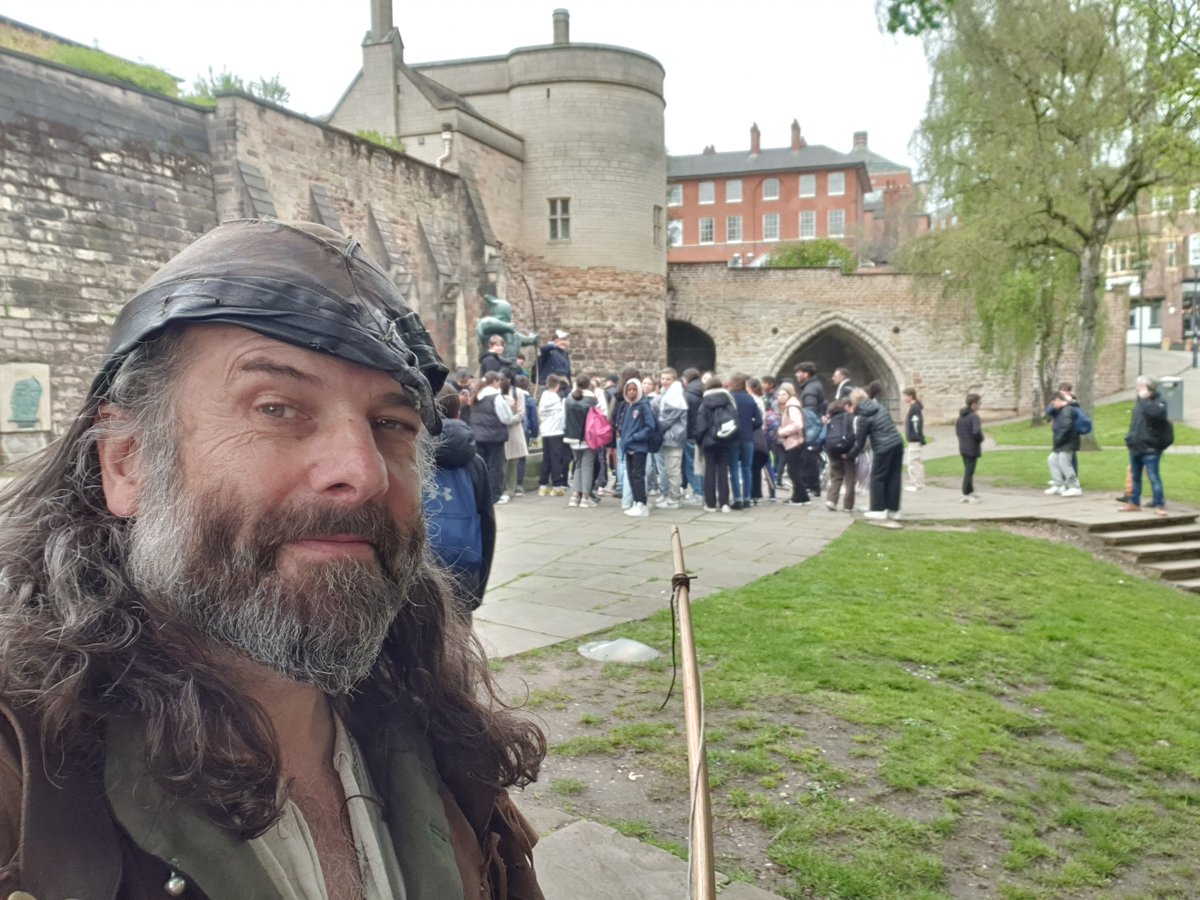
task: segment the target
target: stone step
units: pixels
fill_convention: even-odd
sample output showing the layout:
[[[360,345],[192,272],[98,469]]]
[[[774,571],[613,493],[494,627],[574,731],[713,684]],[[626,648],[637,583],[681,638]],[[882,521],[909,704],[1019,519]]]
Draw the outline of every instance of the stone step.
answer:
[[[1170,542],[1194,540],[1200,540],[1200,524],[1173,525],[1166,527],[1145,528],[1113,532],[1102,533],[1098,536],[1107,545],[1116,547],[1147,542]]]
[[[1096,521],[1087,522],[1084,526],[1089,533],[1098,535],[1119,532],[1156,529],[1168,526],[1193,524],[1197,519],[1197,514],[1190,512],[1168,512],[1167,516],[1157,516],[1147,507],[1141,512],[1120,513],[1111,518],[1106,516]]]
[[[1158,575],[1162,579],[1174,582],[1196,579],[1200,579],[1200,559],[1184,559],[1151,563],[1144,566],[1147,572]]]
[[[1116,550],[1132,557],[1133,562],[1140,565],[1154,562],[1195,559],[1200,565],[1200,541],[1190,541],[1160,542],[1151,542],[1117,547]]]
[[[1171,584],[1176,587],[1194,593],[1200,593],[1200,578],[1190,578],[1186,579],[1172,581]]]

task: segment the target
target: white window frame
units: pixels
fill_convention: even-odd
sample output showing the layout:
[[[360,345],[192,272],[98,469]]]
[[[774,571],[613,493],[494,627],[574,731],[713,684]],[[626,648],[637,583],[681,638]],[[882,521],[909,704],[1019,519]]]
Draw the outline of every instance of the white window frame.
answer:
[[[683,187],[682,183],[670,183],[667,189],[667,207],[674,207],[683,205]]]
[[[762,187],[762,199],[765,201],[774,200],[778,200],[780,196],[780,179],[772,177],[764,180]],[[769,191],[773,187],[773,192]]]
[[[763,215],[763,242],[774,242],[780,240],[780,217],[778,213],[767,213]],[[771,236],[772,226],[775,235]]]
[[[571,228],[570,197],[549,197],[548,201],[549,209],[549,240],[556,242],[562,242],[571,240]]]
[[[816,215],[815,210],[800,211],[799,218],[799,240],[812,240],[816,238]]]
[[[1166,242],[1166,268],[1173,269],[1178,267],[1178,244],[1176,240],[1170,240]]]
[[[715,221],[714,217],[709,216],[707,217],[701,217],[698,222],[698,230],[699,244],[711,244],[715,243]],[[706,229],[708,235],[707,240],[705,237]]]
[[[682,246],[684,230],[683,221],[679,219],[669,219],[667,225],[667,235],[668,247],[673,247]]]
[[[698,203],[701,205],[711,205],[715,203],[716,187],[714,181],[702,181],[698,183]]]
[[[801,174],[799,177],[799,197],[804,198],[816,197],[816,174]],[[806,183],[810,189],[805,191]]]
[[[725,181],[725,203],[741,203],[743,198],[743,187],[741,179],[729,179]]]
[[[844,196],[846,189],[846,180],[844,172],[830,172],[828,176],[827,189],[828,196]]]
[[[738,216],[726,216],[726,243],[741,243],[743,240],[743,227],[742,218],[739,214]],[[736,230],[736,237],[733,235]],[[736,224],[736,229],[732,227]]]
[[[827,236],[833,238],[845,237],[845,211],[842,209],[829,209],[827,216]],[[839,223],[836,232],[834,222],[836,217]]]

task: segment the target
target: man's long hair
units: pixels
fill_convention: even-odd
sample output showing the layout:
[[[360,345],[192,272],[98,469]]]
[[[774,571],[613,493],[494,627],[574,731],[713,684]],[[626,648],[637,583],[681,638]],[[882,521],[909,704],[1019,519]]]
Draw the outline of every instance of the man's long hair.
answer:
[[[174,418],[181,399],[172,392],[186,353],[181,330],[174,329],[132,351],[104,398],[92,397],[64,436],[33,460],[33,469],[0,496],[0,695],[13,705],[30,709],[40,723],[49,771],[99,757],[105,719],[129,714],[145,721],[147,767],[170,793],[198,804],[219,825],[247,838],[264,832],[281,814],[280,763],[275,735],[263,709],[240,693],[202,649],[169,636],[154,623],[127,577],[130,523],[108,511],[101,482],[96,440],[120,427],[137,435],[143,460],[175,461],[162,442],[175,442]],[[376,665],[357,693],[337,707],[356,731],[370,733],[401,717],[424,729],[442,769],[497,788],[526,784],[535,779],[546,748],[543,733],[500,701],[482,648],[436,567],[426,558],[387,636]],[[104,401],[124,411],[117,424],[96,418]]]

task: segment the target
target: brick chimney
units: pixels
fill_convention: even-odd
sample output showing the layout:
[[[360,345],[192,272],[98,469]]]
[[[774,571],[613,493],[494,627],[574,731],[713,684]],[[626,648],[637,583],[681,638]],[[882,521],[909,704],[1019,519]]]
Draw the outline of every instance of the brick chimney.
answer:
[[[553,10],[553,43],[557,45],[562,45],[569,44],[569,10],[562,8]]]
[[[756,156],[760,154],[761,133],[756,123],[753,123],[750,132],[751,143],[750,156]]]
[[[861,148],[866,149],[868,145],[868,132],[864,131],[855,131],[853,139],[853,148],[856,150]]]
[[[795,118],[791,124],[791,149],[795,151],[807,146],[807,142],[801,135],[801,128]]]
[[[715,145],[706,145],[703,150],[703,155],[715,155]]]

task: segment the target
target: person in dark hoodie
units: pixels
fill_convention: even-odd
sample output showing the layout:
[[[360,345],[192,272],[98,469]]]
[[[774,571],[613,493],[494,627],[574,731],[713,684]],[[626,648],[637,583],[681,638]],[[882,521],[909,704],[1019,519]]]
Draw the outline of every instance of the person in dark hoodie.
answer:
[[[442,416],[442,433],[433,442],[435,468],[432,483],[423,498],[429,543],[438,561],[452,576],[452,590],[468,614],[482,604],[494,553],[496,525],[486,462],[476,453],[475,441],[471,428],[460,419],[460,399],[456,388],[447,387],[437,396],[436,403]]]
[[[737,414],[735,402],[718,377],[710,376],[704,383],[705,389],[697,416],[695,438],[703,453],[704,464],[703,485],[706,512],[715,512],[719,503],[721,513],[730,513],[729,497],[730,485],[729,481],[730,441],[724,440],[718,434],[721,419],[731,418],[736,422]]]
[[[964,466],[961,503],[977,503],[981,501],[974,491],[973,479],[978,460],[982,453],[983,434],[980,417],[978,413],[981,403],[981,396],[976,393],[967,393],[965,400],[965,406],[960,410],[955,429]]]
[[[491,372],[496,372],[507,377],[511,380],[515,375],[515,371],[511,363],[502,356],[505,350],[505,343],[503,337],[499,335],[493,335],[489,340],[487,351],[480,355],[479,359],[480,369],[480,378]]]
[[[902,395],[909,405],[905,416],[906,436],[906,459],[908,475],[910,483],[905,487],[906,491],[914,492],[922,490],[925,486],[925,471],[922,460],[922,453],[926,440],[924,432],[923,406],[920,402],[915,388],[908,387],[903,390]]]
[[[1080,496],[1083,492],[1072,460],[1080,445],[1076,414],[1077,404],[1072,409],[1072,397],[1064,391],[1058,391],[1051,400],[1051,407],[1055,412],[1052,422],[1052,450],[1047,460],[1053,484],[1044,492],[1049,495],[1060,495],[1066,497]]]
[[[651,451],[651,434],[658,434],[658,425],[649,401],[644,395],[641,380],[635,376],[626,380],[623,392],[624,404],[622,408],[620,433],[624,451],[626,482],[631,490],[633,502],[624,512],[631,517],[646,517],[650,514],[647,502],[646,469],[647,454]]]
[[[1144,469],[1151,486],[1152,494],[1151,504],[1156,514],[1166,516],[1164,492],[1160,472],[1161,455],[1174,441],[1173,428],[1168,418],[1167,406],[1157,391],[1157,381],[1151,377],[1143,375],[1137,378],[1136,389],[1138,400],[1132,411],[1130,427],[1125,439],[1129,453],[1132,484],[1128,502],[1120,507],[1121,512],[1139,511],[1142,491],[1142,473]]]
[[[849,456],[855,459],[870,441],[873,457],[869,482],[869,509],[863,516],[873,524],[879,524],[888,527],[899,527],[902,471],[904,443],[887,409],[861,389],[854,389],[851,394],[852,409],[857,415],[856,442]]]
[[[762,429],[763,419],[757,403],[747,390],[747,376],[742,373],[736,373],[729,378],[728,389],[735,402],[739,421],[739,438],[731,446],[730,470],[733,496],[732,510],[749,509],[752,492],[751,481],[753,474],[754,433]]]
[[[681,377],[684,387],[684,395],[687,406],[687,438],[684,455],[684,478],[685,486],[691,489],[691,496],[683,502],[700,503],[704,492],[702,476],[697,473],[695,463],[697,455],[700,451],[695,433],[696,417],[701,404],[704,391],[704,384],[699,371],[695,367],[684,369]]]

